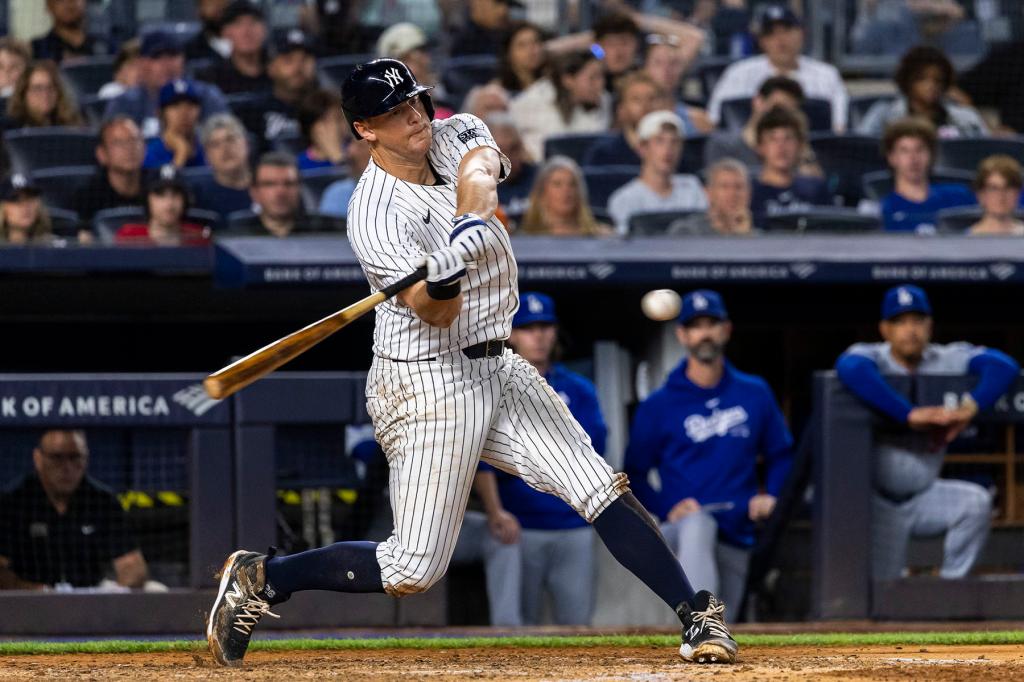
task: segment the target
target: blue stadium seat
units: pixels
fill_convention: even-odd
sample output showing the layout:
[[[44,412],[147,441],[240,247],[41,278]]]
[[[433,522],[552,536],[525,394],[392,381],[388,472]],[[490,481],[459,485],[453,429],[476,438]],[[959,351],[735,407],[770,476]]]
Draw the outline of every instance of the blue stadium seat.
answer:
[[[893,191],[893,179],[890,171],[886,170],[869,173],[863,176],[863,185],[865,197],[874,200],[880,200],[889,193]],[[950,169],[935,168],[931,175],[931,182],[937,183],[961,184],[969,187],[973,181],[974,173],[969,171],[961,171]]]
[[[976,171],[978,164],[987,157],[996,154],[1002,154],[1009,155],[1024,164],[1024,136],[995,138],[985,137],[946,139],[939,139],[936,165],[946,168],[968,171]]]
[[[842,233],[876,232],[882,229],[880,217],[858,213],[856,209],[839,207],[813,207],[790,212],[767,216],[762,229],[769,232],[797,232]]]
[[[547,160],[556,155],[564,155],[581,164],[588,149],[599,141],[615,137],[614,133],[584,133],[580,134],[570,134],[553,136],[546,139],[544,145],[544,156]]]
[[[97,165],[85,165],[81,166],[65,166],[43,169],[35,171],[31,174],[32,179],[39,188],[44,204],[51,208],[55,207],[67,209],[74,209],[73,199],[76,191],[87,184],[95,175],[97,171]]]
[[[726,130],[738,131],[744,127],[750,118],[752,111],[751,98],[736,98],[722,101],[719,127]],[[807,118],[809,131],[832,131],[832,117],[831,104],[828,100],[814,99],[806,99],[800,108]]]
[[[319,203],[323,193],[329,185],[336,181],[349,177],[347,167],[345,166],[332,167],[312,169],[303,171],[300,176],[302,185],[311,195],[316,207],[319,207]]]
[[[847,130],[854,131],[864,118],[870,109],[879,101],[894,101],[897,95],[891,94],[875,94],[873,95],[867,95],[850,97],[848,107]]]
[[[704,151],[708,137],[704,135],[695,135],[686,138],[684,144],[683,153],[678,166],[678,172],[698,175],[704,170]]]
[[[592,208],[607,210],[608,199],[613,192],[638,176],[640,171],[640,167],[632,166],[588,166],[583,168],[583,173],[589,196],[589,204]]]
[[[48,207],[47,210],[50,216],[52,233],[56,236],[68,239],[76,239],[81,228],[81,222],[79,216],[75,211],[53,207]]]
[[[675,221],[697,213],[703,213],[703,211],[674,211],[670,212],[659,212],[635,214],[629,218],[629,235],[634,236],[651,236],[664,235]]]
[[[736,60],[730,57],[702,57],[697,67],[697,76],[700,83],[704,101],[708,100],[717,82],[727,67]]]
[[[134,223],[146,223],[146,218],[144,208],[135,206],[128,206],[99,210],[93,218],[93,230],[103,244],[113,244],[118,230],[124,225]]]
[[[963,234],[982,218],[983,212],[979,206],[968,206],[940,210],[937,214],[937,231],[941,234]]]
[[[96,163],[95,150],[98,139],[96,133],[87,129],[55,126],[42,128],[25,128],[10,130],[4,133],[4,145],[9,155],[12,171],[29,174],[36,170],[65,166],[91,165]]]
[[[447,94],[452,105],[458,107],[471,89],[475,86],[485,84],[495,78],[497,69],[497,57],[493,55],[469,55],[450,58],[446,63],[442,79]]]
[[[374,59],[376,56],[369,54],[350,54],[322,58],[317,61],[317,67],[318,71],[322,77],[328,79],[336,87],[340,87],[354,67],[359,64]]]
[[[114,56],[96,56],[74,61],[61,65],[61,70],[64,76],[79,98],[95,94],[105,85],[114,79]]]
[[[880,151],[880,143],[878,138],[854,135],[836,135],[830,133],[811,136],[810,144],[817,160],[825,174],[829,189],[832,193],[843,197],[846,206],[855,206],[864,196],[862,179],[865,174],[886,170],[888,166]]]
[[[79,99],[79,107],[88,124],[92,127],[98,129],[104,119],[106,110],[110,100],[108,99],[102,99],[96,94],[81,96]]]

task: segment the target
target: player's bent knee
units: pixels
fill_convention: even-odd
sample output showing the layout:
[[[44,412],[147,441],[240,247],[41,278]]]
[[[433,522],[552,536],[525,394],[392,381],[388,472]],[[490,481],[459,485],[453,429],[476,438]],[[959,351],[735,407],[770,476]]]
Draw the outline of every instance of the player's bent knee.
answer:
[[[401,597],[425,592],[442,579],[444,575],[443,570],[428,575],[411,572],[401,572],[393,576],[384,583],[385,592],[396,597]]]
[[[980,486],[974,486],[974,488],[964,501],[967,515],[975,518],[988,520],[990,518],[993,505],[993,500],[989,491]]]

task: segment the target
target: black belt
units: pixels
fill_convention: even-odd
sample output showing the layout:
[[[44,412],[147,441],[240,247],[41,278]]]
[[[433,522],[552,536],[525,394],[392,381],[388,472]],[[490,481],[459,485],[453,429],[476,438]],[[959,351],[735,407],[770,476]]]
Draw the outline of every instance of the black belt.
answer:
[[[502,339],[490,340],[478,343],[462,349],[462,353],[469,359],[479,359],[489,357],[494,357],[502,354],[505,347],[506,341]]]

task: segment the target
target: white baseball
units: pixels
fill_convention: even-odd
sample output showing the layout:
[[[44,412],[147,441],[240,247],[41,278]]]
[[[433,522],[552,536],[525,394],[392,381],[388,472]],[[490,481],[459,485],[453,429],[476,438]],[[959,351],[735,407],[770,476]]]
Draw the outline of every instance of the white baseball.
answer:
[[[647,317],[656,321],[665,321],[673,319],[679,315],[681,307],[681,299],[678,293],[670,289],[660,289],[647,292],[641,300],[641,309]]]

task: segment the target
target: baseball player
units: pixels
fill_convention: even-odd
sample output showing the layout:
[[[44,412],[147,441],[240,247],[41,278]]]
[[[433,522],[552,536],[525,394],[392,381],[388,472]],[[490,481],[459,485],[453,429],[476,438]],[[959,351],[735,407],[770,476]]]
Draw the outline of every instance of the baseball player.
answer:
[[[856,343],[840,356],[835,368],[845,386],[863,401],[905,428],[882,427],[877,431],[872,512],[872,572],[876,581],[898,578],[906,566],[909,537],[945,534],[943,563],[939,574],[946,578],[961,578],[969,572],[988,536],[992,502],[989,492],[973,481],[939,479],[946,446],[968,425],[979,410],[989,409],[1010,386],[1020,370],[1015,360],[998,351],[965,343],[932,344],[932,310],[925,292],[912,284],[891,288],[883,298],[880,331],[884,343]],[[916,406],[887,383],[882,374],[911,375],[918,374],[974,374],[980,378],[974,389],[964,395],[956,410],[940,406]]]
[[[371,158],[349,203],[348,238],[373,290],[378,290],[425,265],[427,278],[378,306],[366,396],[377,439],[388,459],[394,531],[385,542],[343,542],[285,557],[240,550],[228,556],[207,626],[207,638],[215,659],[223,665],[240,665],[255,625],[295,591],[315,589],[348,592],[384,592],[397,597],[424,591],[443,577],[451,556],[479,460],[522,478],[535,489],[557,495],[594,526],[613,556],[642,580],[677,613],[683,625],[682,658],[699,662],[733,662],[738,648],[723,620],[725,605],[706,590],[695,594],[652,517],[631,494],[625,474],[612,472],[561,399],[529,363],[505,347],[517,301],[517,267],[508,235],[493,214],[498,204],[496,189],[509,165],[481,120],[465,114],[434,122],[429,87],[417,83],[405,63],[382,58],[357,66],[342,86],[343,109],[355,135],[369,142]]]

